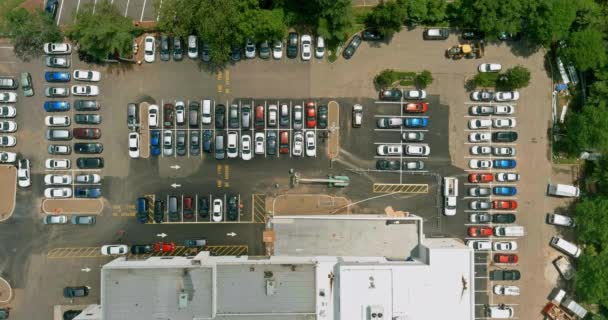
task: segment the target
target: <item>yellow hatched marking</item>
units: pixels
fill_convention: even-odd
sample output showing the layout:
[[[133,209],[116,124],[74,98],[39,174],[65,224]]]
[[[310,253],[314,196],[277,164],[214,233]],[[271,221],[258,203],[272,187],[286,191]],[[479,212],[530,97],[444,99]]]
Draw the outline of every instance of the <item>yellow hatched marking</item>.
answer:
[[[373,192],[376,193],[428,193],[429,188],[428,184],[377,184],[377,183],[373,185]]]

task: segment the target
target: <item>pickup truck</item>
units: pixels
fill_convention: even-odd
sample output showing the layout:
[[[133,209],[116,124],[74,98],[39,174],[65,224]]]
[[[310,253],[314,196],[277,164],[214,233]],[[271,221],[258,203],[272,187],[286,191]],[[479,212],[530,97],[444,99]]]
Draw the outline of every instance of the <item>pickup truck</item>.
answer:
[[[519,271],[517,270],[494,270],[490,272],[490,280],[499,281],[515,281],[520,279],[521,275]]]

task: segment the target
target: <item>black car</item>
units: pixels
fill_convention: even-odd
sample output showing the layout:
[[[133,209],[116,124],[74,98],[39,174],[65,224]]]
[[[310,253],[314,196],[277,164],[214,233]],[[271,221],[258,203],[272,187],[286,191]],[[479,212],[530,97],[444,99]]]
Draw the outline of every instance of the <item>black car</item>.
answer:
[[[358,47],[360,46],[361,42],[361,37],[357,35],[355,35],[351,40],[347,47],[345,49],[342,54],[345,59],[350,59],[355,53]]]
[[[74,106],[75,110],[80,111],[96,111],[100,109],[100,104],[95,100],[75,100],[74,102]]]
[[[272,130],[267,132],[266,143],[266,151],[267,155],[276,155],[277,141],[277,135],[276,131]]]
[[[199,155],[200,153],[200,132],[198,131],[190,131],[190,155]]]
[[[471,29],[464,29],[461,34],[461,38],[464,40],[483,40],[485,37],[485,33],[479,30]]]
[[[103,150],[103,145],[100,143],[75,143],[74,146],[74,152],[78,154],[98,154],[102,152]]]
[[[154,221],[157,223],[162,223],[164,217],[165,205],[163,200],[156,200],[154,204]]]
[[[54,20],[56,16],[59,5],[59,1],[57,0],[47,0],[47,2],[45,8],[45,12],[49,14],[52,18]]]
[[[63,313],[63,320],[70,320],[74,319],[74,318],[82,313],[82,310],[68,310]]]
[[[231,104],[228,110],[228,127],[234,129],[239,128],[239,109],[238,105],[234,104]]]
[[[101,116],[98,114],[76,114],[74,117],[74,121],[78,124],[83,124],[96,125],[101,123]]]
[[[104,162],[103,158],[97,157],[94,157],[90,158],[78,158],[77,161],[77,167],[81,169],[99,169],[104,167]]]
[[[176,132],[176,151],[177,155],[182,156],[186,155],[187,151],[186,144],[186,131],[180,131],[182,130]]]
[[[379,170],[400,170],[401,168],[401,164],[399,160],[386,160],[382,159],[384,160],[377,160],[376,165],[376,169]]]
[[[222,104],[218,104],[215,109],[215,125],[216,129],[224,129],[225,127],[225,117],[226,109],[224,105]]]
[[[199,195],[198,200],[198,215],[199,215],[201,219],[208,219],[209,217],[209,208],[210,210],[209,203],[209,199],[204,196],[200,197]]]
[[[77,198],[99,198],[101,195],[101,190],[100,188],[86,187],[78,187],[74,189],[74,196]]]
[[[492,142],[504,142],[508,143],[509,142],[513,142],[517,140],[518,136],[517,132],[509,131],[500,131],[492,133]]]
[[[173,40],[173,60],[176,61],[181,61],[183,58],[183,46],[182,48],[183,43],[180,37],[174,37]]]
[[[232,61],[240,61],[241,59],[241,52],[239,47],[235,46],[233,46],[231,50],[231,57]]]
[[[213,150],[213,134],[211,130],[204,130],[203,133],[203,151],[209,153],[211,153]]]
[[[500,32],[499,32],[497,38],[502,41],[517,41],[521,39],[521,33]]]
[[[201,60],[205,62],[209,62],[211,59],[210,52],[210,48],[208,44],[209,43],[203,42],[201,45],[200,56]]]
[[[153,252],[154,250],[153,246],[151,245],[146,244],[144,245],[132,245],[130,250],[132,254],[148,254]]]
[[[63,295],[67,298],[82,297],[88,296],[89,291],[88,287],[84,286],[80,286],[76,287],[65,287],[63,291]]]
[[[374,29],[367,29],[362,32],[362,39],[368,41],[378,41],[383,39],[384,37],[378,30]]]
[[[163,61],[169,61],[170,59],[170,50],[169,43],[170,41],[168,36],[163,34],[160,38],[160,60]]]
[[[325,129],[327,128],[328,118],[328,107],[325,105],[319,105],[317,111],[317,128],[320,129]]]
[[[139,109],[137,104],[133,103],[128,103],[127,108],[127,127],[132,130],[135,130],[136,128],[139,124]]]
[[[238,196],[236,195],[230,195],[228,199],[227,208],[227,219],[230,221],[237,221],[238,219]]]
[[[288,35],[287,47],[286,52],[288,58],[296,58],[298,54],[298,33],[294,32],[290,32]]]
[[[509,213],[505,214],[494,214],[492,217],[492,222],[495,223],[502,223],[500,224],[509,223],[513,223],[516,221],[516,217],[515,214]]]
[[[199,120],[200,106],[198,102],[196,101],[191,101],[189,104],[189,116],[188,114],[189,124],[190,128],[198,128],[199,124]]]

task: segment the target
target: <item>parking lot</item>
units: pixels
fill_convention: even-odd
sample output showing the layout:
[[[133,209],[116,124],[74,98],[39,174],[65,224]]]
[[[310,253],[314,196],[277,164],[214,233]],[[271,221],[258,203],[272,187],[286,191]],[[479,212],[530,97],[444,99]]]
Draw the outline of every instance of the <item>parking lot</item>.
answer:
[[[102,105],[100,113],[105,165],[101,184],[105,206],[94,227],[68,226],[43,226],[40,220],[40,205],[44,187],[44,162],[47,157],[43,110],[44,68],[42,60],[24,64],[17,62],[0,64],[3,73],[15,74],[26,70],[32,74],[37,94],[32,98],[18,98],[18,145],[14,150],[32,160],[32,187],[17,193],[18,206],[9,229],[2,233],[7,246],[0,251],[6,255],[14,247],[18,253],[0,266],[5,274],[18,275],[10,278],[14,287],[25,288],[24,301],[48,301],[52,303],[71,303],[61,298],[58,289],[66,285],[86,284],[98,288],[98,267],[104,258],[85,259],[66,248],[96,248],[109,243],[142,244],[160,241],[181,243],[186,239],[204,236],[214,245],[246,246],[248,254],[257,255],[265,252],[260,240],[263,228],[265,195],[300,194],[319,194],[345,198],[351,213],[381,213],[388,205],[424,217],[426,236],[454,236],[464,239],[469,217],[469,198],[459,201],[457,216],[445,218],[439,214],[437,176],[459,176],[462,196],[473,186],[466,184],[470,146],[467,141],[468,101],[461,85],[465,75],[473,74],[478,60],[454,62],[443,59],[444,43],[420,42],[418,32],[399,33],[390,45],[382,44],[375,49],[365,43],[350,61],[303,63],[284,59],[280,61],[243,61],[230,67],[223,75],[209,74],[196,61],[145,64],[141,66],[104,66],[86,65],[74,56],[72,68],[95,69],[102,72],[101,93],[97,98]],[[174,143],[171,156],[130,159],[128,155],[128,129],[126,123],[126,107],[129,102],[162,105],[182,100],[188,106],[192,99],[200,103],[206,99],[214,101],[214,105],[263,106],[289,104],[291,108],[313,100],[317,106],[336,101],[340,107],[340,154],[333,162],[327,155],[327,143],[322,138],[325,129],[316,129],[317,157],[295,157],[291,154],[254,155],[252,160],[232,159],[217,160],[206,153],[178,155]],[[424,141],[431,149],[430,156],[411,159],[400,156],[398,161],[421,160],[425,165],[425,170],[376,170],[376,161],[393,158],[376,157],[377,144],[404,144],[400,136],[409,129],[385,130],[378,129],[376,123],[380,117],[412,117],[402,112],[405,101],[394,103],[377,103],[377,93],[371,85],[370,76],[388,66],[405,70],[431,69],[436,80],[428,90],[429,111],[420,116],[429,119]],[[168,223],[165,215],[162,223],[139,224],[136,218],[136,198],[152,196],[165,199],[169,195],[194,198],[194,212],[200,197],[220,198],[232,194],[240,195],[238,222],[190,223]],[[522,297],[505,299],[493,297],[486,274],[495,268],[490,261],[494,252],[477,254],[477,271],[478,309],[485,304],[508,303],[514,305],[535,297],[533,288],[526,287],[525,281],[540,281],[533,278],[539,268],[533,261],[535,235],[528,235],[526,246],[518,250],[521,260],[516,268],[522,270]],[[532,118],[519,119],[520,109],[514,116],[518,121],[518,170],[526,181],[518,186],[519,211],[537,212],[529,198],[537,175],[530,161],[544,161],[543,150],[529,141],[533,138],[543,141],[538,132],[529,132],[535,126]],[[292,169],[304,178],[325,178],[329,175],[347,175],[351,184],[345,188],[331,188],[326,184],[302,183],[296,187],[291,185]],[[33,272],[50,268],[67,270],[78,275],[43,280],[49,292],[31,291]],[[246,130],[239,128],[217,130],[214,126],[192,128],[175,124],[168,132],[186,132],[186,141],[190,141],[191,133],[209,129],[214,135],[234,129],[241,136]],[[419,42],[421,50],[438,53],[436,57],[413,55],[404,60],[402,51],[389,49]],[[352,128],[351,113],[354,103],[365,107],[362,128]],[[524,108],[540,119],[543,112],[527,107],[543,103],[533,103],[530,96],[537,87],[521,91],[526,100]],[[508,49],[492,48],[489,59],[512,59]],[[539,313],[531,307],[516,306],[516,314],[520,318]],[[293,127],[271,129],[264,127],[264,134],[270,130],[289,132],[289,151],[293,150]],[[527,227],[535,221],[518,213],[518,222]],[[409,190],[395,185],[426,185]],[[28,260],[33,265],[26,273],[21,270]],[[23,236],[33,240],[27,244],[18,242]],[[29,319],[37,319],[33,311],[23,316]],[[9,53],[2,61],[16,61]],[[324,201],[319,201],[317,210],[324,210]],[[94,269],[89,273],[78,271],[87,267]],[[20,112],[27,108],[35,110],[29,114]],[[53,259],[43,259],[48,253],[53,253]],[[80,228],[88,228],[84,238]],[[532,63],[541,65],[535,55]],[[194,222],[198,222],[200,215],[194,214]],[[64,3],[62,21],[67,11]]]
[[[155,0],[109,0],[124,17],[129,17],[134,21],[158,21],[158,16],[155,6]],[[85,5],[92,5],[94,10],[98,0],[60,0],[59,9],[56,18],[57,25],[64,24],[70,24],[73,22],[74,14],[80,11]],[[159,2],[162,7],[162,0]]]

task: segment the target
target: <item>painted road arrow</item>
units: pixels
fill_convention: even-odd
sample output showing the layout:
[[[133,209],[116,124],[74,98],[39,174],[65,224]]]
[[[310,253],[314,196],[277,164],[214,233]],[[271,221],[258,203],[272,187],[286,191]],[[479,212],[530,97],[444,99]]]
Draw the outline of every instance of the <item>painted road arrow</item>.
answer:
[[[181,168],[179,165],[174,165],[170,166],[170,168],[177,170]]]
[[[231,237],[235,237],[237,234],[234,232],[229,232],[231,233],[227,233],[226,235]]]
[[[176,188],[182,187],[181,186],[181,184],[173,183],[171,186],[171,187]]]
[[[157,234],[157,236],[163,238],[167,236],[167,234],[163,233],[159,233],[161,234]]]

